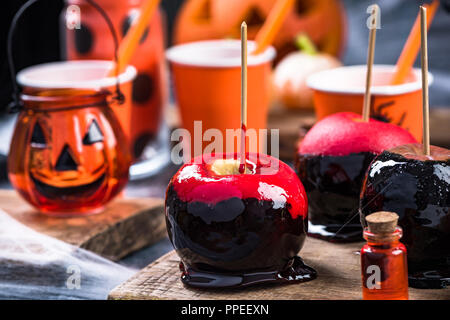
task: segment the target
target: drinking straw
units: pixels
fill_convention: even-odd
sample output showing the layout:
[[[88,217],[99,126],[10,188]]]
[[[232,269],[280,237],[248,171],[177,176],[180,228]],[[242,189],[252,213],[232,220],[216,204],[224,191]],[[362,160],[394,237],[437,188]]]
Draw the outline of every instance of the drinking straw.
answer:
[[[240,158],[240,162],[239,171],[241,174],[245,174],[246,168],[246,154],[245,156],[246,148],[246,139],[247,117],[247,25],[245,21],[241,25],[241,135]]]
[[[370,114],[371,94],[372,71],[373,67],[374,53],[375,49],[376,33],[377,28],[376,23],[370,27],[367,61],[366,83],[362,115],[363,121],[368,122]],[[373,9],[373,16],[377,18],[378,12],[378,6],[374,4]]]
[[[147,26],[149,20],[152,16],[157,8],[161,0],[146,0],[142,5],[140,9],[140,13],[138,18],[136,22],[131,26],[126,35],[121,42],[119,47],[118,56],[118,63],[116,68],[119,68],[119,74],[123,72],[131,59]],[[115,72],[115,67],[109,72],[108,76],[114,76]]]
[[[429,105],[428,82],[428,59],[427,36],[427,8],[421,5],[420,10],[421,50],[421,58],[422,80],[422,92],[423,114],[423,151],[425,155],[430,156],[430,144],[429,121]]]
[[[255,39],[256,45],[256,49],[251,54],[258,54],[265,51],[268,46],[271,45],[282,25],[286,17],[291,10],[296,0],[278,0],[270,12],[265,22],[257,34]]]
[[[396,66],[396,70],[391,80],[390,84],[393,85],[403,84],[412,67],[417,57],[418,53],[420,49],[420,13],[419,13],[412,28],[404,47],[398,60]],[[424,7],[428,9],[427,16],[427,30],[429,28],[437,10],[439,6],[439,0],[435,0],[430,4],[425,4]]]

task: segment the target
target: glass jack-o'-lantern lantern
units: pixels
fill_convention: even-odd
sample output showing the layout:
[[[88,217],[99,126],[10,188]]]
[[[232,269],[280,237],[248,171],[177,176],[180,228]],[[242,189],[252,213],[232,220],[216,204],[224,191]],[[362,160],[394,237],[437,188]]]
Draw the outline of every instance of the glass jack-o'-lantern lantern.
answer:
[[[111,92],[103,88],[113,85],[114,78],[97,78],[95,74],[100,75],[113,64],[104,61],[75,61],[39,65],[21,71],[18,75],[18,82],[24,87],[21,97],[23,105],[18,117],[11,145],[8,162],[9,176],[12,185],[25,199],[42,212],[53,215],[74,215],[98,212],[110,200],[122,190],[128,179],[128,172],[131,159],[125,138],[118,121],[110,107]],[[131,88],[130,83],[137,71],[131,65],[120,78],[124,83],[122,89],[126,97]],[[70,79],[81,79],[89,74],[91,79],[83,81]],[[71,75],[69,79],[64,75]]]
[[[131,160],[126,139],[119,122],[111,108],[116,103],[127,109],[131,94],[131,84],[137,73],[135,67],[129,66],[120,74],[117,68],[115,77],[107,77],[115,62],[98,60],[59,62],[49,63],[26,68],[18,73],[16,82],[12,48],[12,42],[16,25],[24,11],[37,1],[28,1],[19,9],[14,18],[8,36],[8,61],[11,72],[14,91],[12,109],[20,111],[12,139],[8,161],[8,170],[10,182],[20,195],[43,213],[62,216],[87,214],[101,211],[102,207],[123,189],[128,179],[128,172]],[[85,0],[99,11],[107,22],[115,44],[114,51],[118,51],[118,39],[110,19],[93,0]],[[22,85],[22,93],[19,92],[18,84]]]

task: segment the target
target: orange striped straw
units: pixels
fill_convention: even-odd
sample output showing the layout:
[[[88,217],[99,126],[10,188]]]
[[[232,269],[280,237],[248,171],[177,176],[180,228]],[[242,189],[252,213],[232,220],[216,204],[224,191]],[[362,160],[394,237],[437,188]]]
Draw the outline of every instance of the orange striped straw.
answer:
[[[416,59],[420,49],[421,44],[420,21],[420,11],[412,28],[401,54],[397,62],[396,66],[396,70],[391,80],[390,85],[398,85],[403,83],[410,72]],[[430,4],[423,5],[427,10],[427,28],[428,30],[439,6],[439,0],[435,0]]]
[[[158,7],[161,0],[146,0],[142,5],[140,9],[140,14],[138,20],[133,24],[120,44],[118,54],[118,62],[117,66],[115,66],[119,68],[119,74],[123,72],[130,61],[135,52],[141,38],[148,24],[149,19],[151,18]],[[114,76],[116,73],[116,68],[114,68],[109,72],[108,76]]]
[[[288,14],[294,6],[295,0],[278,0],[270,12],[265,22],[257,34],[255,40],[256,44],[256,48],[251,54],[258,54],[264,52],[268,46],[272,44],[282,25]]]

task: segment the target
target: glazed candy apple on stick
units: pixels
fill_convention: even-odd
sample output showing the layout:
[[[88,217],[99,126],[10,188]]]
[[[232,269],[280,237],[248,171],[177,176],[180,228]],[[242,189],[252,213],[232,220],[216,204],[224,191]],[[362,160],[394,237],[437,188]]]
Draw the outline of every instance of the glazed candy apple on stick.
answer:
[[[239,287],[264,282],[296,283],[316,278],[316,271],[305,265],[297,254],[301,249],[306,238],[307,208],[307,199],[303,186],[291,168],[277,159],[263,154],[248,153],[246,162],[247,166],[245,174],[239,172],[239,154],[225,154],[223,159],[211,160],[211,155],[204,155],[181,168],[172,179],[168,187],[166,197],[166,220],[169,237],[181,260],[182,282],[188,285],[198,287]],[[279,168],[267,173],[267,167]]]
[[[357,216],[359,204],[359,195],[366,170],[376,155],[394,146],[416,142],[412,135],[405,130],[395,125],[371,119],[367,122],[363,121],[360,115],[348,112],[343,112],[326,117],[315,125],[307,134],[299,146],[296,161],[296,170],[305,188],[308,197],[310,222],[308,232],[312,236],[338,242],[361,240],[361,227]]]
[[[265,282],[295,283],[311,280],[317,276],[315,270],[304,264],[301,258],[297,256],[305,241],[307,216],[307,199],[303,186],[293,170],[286,164],[273,157],[259,153],[247,153],[245,147],[245,132],[243,131],[240,153],[226,154],[205,154],[182,166],[169,183],[166,195],[166,221],[169,238],[181,259],[182,282],[193,287],[239,287]],[[242,25],[243,48],[242,53],[242,99],[241,112],[243,129],[246,122],[246,24]]]
[[[308,197],[309,209],[309,228],[308,233],[312,236],[336,242],[357,241],[362,240],[362,229],[358,219],[359,195],[366,170],[375,156],[387,149],[403,144],[417,142],[411,134],[398,126],[369,118],[371,74],[374,52],[376,27],[370,30],[367,70],[366,91],[363,108],[363,116],[348,112],[337,113],[327,117],[316,123],[299,144],[296,157],[296,171],[305,188]]]
[[[361,193],[360,209],[362,222],[365,216],[376,211],[393,211],[399,215],[399,225],[403,230],[403,242],[407,249],[409,281],[409,286],[424,288],[440,288],[450,285],[450,150],[433,146],[429,142],[428,95],[428,75],[426,41],[426,10],[421,7],[422,55],[423,115],[423,144],[410,144],[399,146],[383,152],[374,160],[369,169]]]

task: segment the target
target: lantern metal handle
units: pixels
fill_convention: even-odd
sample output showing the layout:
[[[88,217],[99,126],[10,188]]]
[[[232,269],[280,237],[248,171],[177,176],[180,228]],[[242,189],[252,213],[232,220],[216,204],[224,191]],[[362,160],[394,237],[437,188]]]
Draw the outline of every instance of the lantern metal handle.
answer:
[[[20,98],[20,90],[16,78],[16,74],[12,50],[12,44],[14,33],[20,18],[25,11],[35,3],[40,0],[29,0],[21,6],[14,16],[8,33],[7,44],[7,56],[9,69],[13,87],[13,92],[12,101],[8,107],[10,112],[15,112],[19,111],[23,108],[23,104]],[[118,65],[118,53],[119,43],[117,35],[111,20],[104,10],[93,0],[84,0],[97,10],[107,23],[114,40],[114,60]],[[115,76],[117,80],[116,85],[115,96],[112,98],[120,104],[124,103],[125,97],[120,89],[119,72],[117,67],[115,72],[116,72]]]

